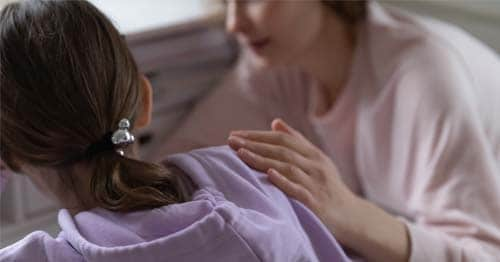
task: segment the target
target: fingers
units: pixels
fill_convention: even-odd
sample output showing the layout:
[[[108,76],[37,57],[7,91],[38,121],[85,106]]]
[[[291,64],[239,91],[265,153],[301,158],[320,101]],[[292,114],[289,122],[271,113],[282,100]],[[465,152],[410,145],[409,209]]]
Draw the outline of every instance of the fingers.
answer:
[[[237,154],[240,158],[242,160],[251,167],[257,170],[262,172],[266,172],[270,168],[274,168],[280,170],[285,170],[287,164],[283,162],[256,154],[244,148],[241,148],[237,150]]]
[[[299,184],[306,185],[310,185],[311,181],[310,177],[300,168],[294,165],[276,160],[260,156],[243,148],[242,148],[237,151],[238,156],[246,163],[253,168],[259,171],[266,173],[271,169],[273,169],[286,176],[289,180]]]
[[[287,133],[291,135],[293,135],[291,130],[290,129],[288,125],[281,123],[284,122],[280,119],[274,119],[271,124],[271,130],[275,131],[279,131]]]
[[[247,140],[242,139],[237,137],[231,136],[228,140],[229,145],[236,151],[241,148],[244,148],[262,157],[277,160],[281,162],[293,164],[306,171],[306,172],[310,170],[310,161],[298,153],[283,146],[264,143]],[[269,168],[276,167],[271,165]]]
[[[283,167],[282,168],[283,163],[279,161],[263,157],[243,148],[239,148],[237,152],[238,157],[251,167],[259,171],[264,172],[265,172],[271,167],[282,169]]]
[[[294,182],[289,179],[284,175],[274,169],[269,169],[267,173],[269,181],[272,183],[286,194],[291,197],[301,202],[306,206],[310,206],[313,198],[310,192],[302,185],[298,183]]]
[[[305,139],[303,135],[301,133],[290,126],[283,120],[279,118],[275,119],[274,119],[271,124],[271,129],[274,131],[279,131],[287,133],[293,136],[301,139]]]
[[[306,138],[298,131],[293,128],[280,118],[277,118],[272,121],[271,126],[272,131],[243,130],[233,131],[230,133],[230,137],[239,137],[250,140],[277,145],[289,148],[305,157],[310,157],[315,158],[319,155],[319,149]]]
[[[229,141],[231,144],[231,139],[236,137],[244,139],[246,141],[251,141],[276,145],[288,148],[300,154],[305,157],[309,157],[315,149],[311,145],[300,140],[287,133],[272,131],[257,131],[249,130],[247,131],[234,131],[230,133]]]

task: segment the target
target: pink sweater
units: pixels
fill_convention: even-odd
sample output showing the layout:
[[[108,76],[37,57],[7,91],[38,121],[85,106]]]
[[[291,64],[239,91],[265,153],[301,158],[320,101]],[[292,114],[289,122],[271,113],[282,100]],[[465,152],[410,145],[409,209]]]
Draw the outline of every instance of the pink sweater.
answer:
[[[167,152],[178,152],[195,147],[224,144],[231,129],[269,129],[270,121],[275,117],[281,117],[300,130],[328,154],[338,167],[345,183],[354,191],[405,221],[411,237],[411,261],[491,261],[500,258],[500,117],[500,59],[493,51],[458,28],[427,18],[422,18],[397,10],[385,9],[372,2],[369,11],[369,18],[359,31],[359,40],[349,82],[333,107],[326,108],[317,84],[297,69],[285,68],[259,73],[248,69],[244,55],[239,65],[223,84],[198,105],[188,119],[157,155]]]

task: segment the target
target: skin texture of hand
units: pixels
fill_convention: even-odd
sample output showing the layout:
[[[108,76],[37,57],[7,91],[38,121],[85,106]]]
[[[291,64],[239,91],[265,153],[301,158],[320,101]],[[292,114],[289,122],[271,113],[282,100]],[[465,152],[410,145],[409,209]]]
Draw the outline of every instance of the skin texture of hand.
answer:
[[[335,165],[330,158],[298,132],[288,125],[283,120],[277,119],[271,123],[271,131],[232,131],[227,142],[243,161],[251,167],[267,174],[270,181],[289,196],[298,200],[312,210],[335,236],[339,242],[371,260],[388,261],[406,261],[409,255],[409,240],[405,225],[401,222],[373,204],[353,194],[342,181]]]

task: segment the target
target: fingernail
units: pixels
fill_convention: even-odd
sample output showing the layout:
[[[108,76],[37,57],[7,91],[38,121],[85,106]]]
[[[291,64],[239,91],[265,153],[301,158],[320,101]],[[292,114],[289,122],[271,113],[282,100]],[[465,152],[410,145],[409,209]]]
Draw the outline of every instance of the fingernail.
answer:
[[[252,153],[249,151],[243,148],[241,148],[238,150],[238,154],[239,154],[244,157],[251,158],[253,157],[253,153]]]
[[[272,175],[277,175],[277,171],[275,169],[271,168],[267,170],[267,174]]]
[[[274,169],[271,168],[267,171],[268,179],[270,179],[271,181],[276,180],[281,180],[283,179],[282,175],[281,175]]]
[[[239,147],[241,147],[245,145],[245,141],[242,139],[231,135],[228,139],[229,142]]]

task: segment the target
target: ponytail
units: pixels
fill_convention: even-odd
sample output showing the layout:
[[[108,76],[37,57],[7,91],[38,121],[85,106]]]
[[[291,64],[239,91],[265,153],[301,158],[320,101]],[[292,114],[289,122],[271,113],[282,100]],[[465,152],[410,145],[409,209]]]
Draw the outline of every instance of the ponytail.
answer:
[[[94,168],[93,175],[91,179],[91,193],[94,197],[98,205],[106,209],[117,211],[133,211],[158,207],[171,204],[189,201],[194,187],[188,176],[184,174],[178,169],[172,166],[168,168],[159,165],[121,156],[112,150],[98,155],[94,159],[92,165]]]

